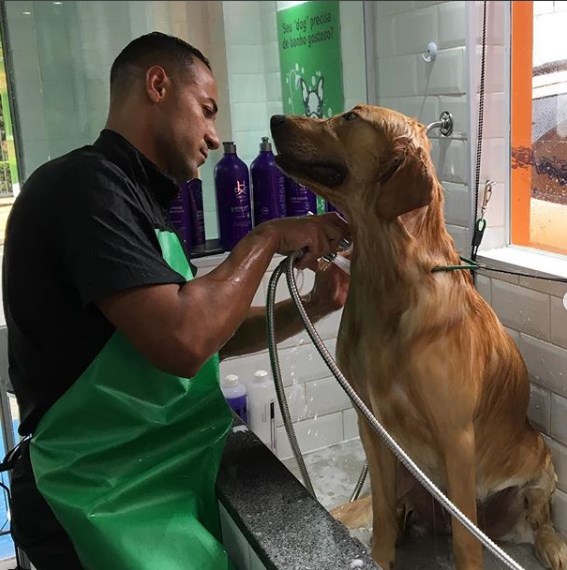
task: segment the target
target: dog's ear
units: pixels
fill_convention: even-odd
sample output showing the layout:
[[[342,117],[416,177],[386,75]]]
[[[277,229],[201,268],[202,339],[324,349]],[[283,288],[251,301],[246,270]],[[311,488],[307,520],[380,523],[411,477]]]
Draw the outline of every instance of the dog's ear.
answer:
[[[317,84],[317,94],[319,98],[320,101],[323,101],[324,95],[324,77],[322,76],[321,75]]]
[[[381,169],[379,180],[380,187],[376,205],[377,213],[380,218],[390,221],[405,213],[427,205],[431,199],[434,181],[430,163],[423,147],[406,145],[404,149],[398,144],[392,158]]]
[[[302,77],[300,80],[300,84],[302,91],[302,97],[305,105],[306,103],[307,105],[309,94],[309,92],[307,84]]]

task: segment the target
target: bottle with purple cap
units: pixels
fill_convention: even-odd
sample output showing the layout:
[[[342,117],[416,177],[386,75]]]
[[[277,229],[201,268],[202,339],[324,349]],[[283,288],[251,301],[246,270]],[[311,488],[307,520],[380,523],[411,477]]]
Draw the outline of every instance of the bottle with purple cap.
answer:
[[[237,156],[235,143],[231,141],[223,142],[224,150],[224,157],[215,165],[214,176],[220,239],[221,245],[225,251],[230,251],[252,228],[251,199],[250,194],[248,166]]]
[[[256,226],[266,221],[276,218],[284,217],[286,214],[286,198],[285,177],[281,170],[277,167],[273,153],[270,141],[268,137],[262,137],[260,145],[260,153],[252,163],[250,169],[252,184],[252,189],[254,208],[254,225]]]
[[[310,190],[289,177],[286,176],[285,180],[286,190],[287,215],[292,217],[299,216],[306,216],[309,212],[316,215],[317,211],[317,199],[315,194]]]

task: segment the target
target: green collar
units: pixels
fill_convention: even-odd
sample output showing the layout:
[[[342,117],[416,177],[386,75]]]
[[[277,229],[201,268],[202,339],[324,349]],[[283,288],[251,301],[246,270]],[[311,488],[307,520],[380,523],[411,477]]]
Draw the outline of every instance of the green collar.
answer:
[[[460,256],[460,260],[464,262],[464,264],[444,266],[437,266],[432,269],[432,273],[439,272],[443,272],[461,270],[475,270],[480,268],[480,265],[472,260],[462,256]]]

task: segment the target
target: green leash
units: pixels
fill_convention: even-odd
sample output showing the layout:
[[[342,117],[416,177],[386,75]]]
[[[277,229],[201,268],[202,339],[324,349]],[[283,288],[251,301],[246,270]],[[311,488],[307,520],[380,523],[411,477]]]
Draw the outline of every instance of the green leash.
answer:
[[[438,266],[431,269],[432,273],[439,272],[453,271],[460,270],[475,270],[480,269],[481,265],[466,257],[460,255],[460,260],[464,262],[464,264],[444,266]]]

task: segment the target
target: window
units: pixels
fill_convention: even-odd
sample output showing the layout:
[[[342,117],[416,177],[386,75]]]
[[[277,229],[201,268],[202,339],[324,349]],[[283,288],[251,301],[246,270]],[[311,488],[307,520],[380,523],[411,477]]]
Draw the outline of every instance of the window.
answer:
[[[0,246],[4,241],[5,225],[13,201],[19,190],[19,183],[13,127],[13,123],[10,108],[9,84],[6,72],[4,57],[5,52],[4,45],[4,39],[0,27]]]
[[[567,3],[551,1],[513,1],[512,6],[512,62],[511,133],[512,155],[511,184],[512,243],[567,255],[567,44],[563,39],[567,25]]]

